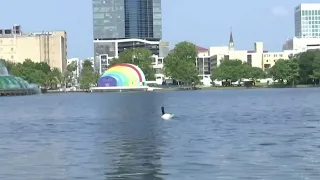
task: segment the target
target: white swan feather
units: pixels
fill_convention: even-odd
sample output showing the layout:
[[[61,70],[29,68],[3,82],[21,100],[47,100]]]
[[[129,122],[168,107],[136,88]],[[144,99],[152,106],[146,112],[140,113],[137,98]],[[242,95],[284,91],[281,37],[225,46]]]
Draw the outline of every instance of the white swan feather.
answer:
[[[167,120],[171,119],[174,115],[174,114],[165,113],[163,105],[161,108],[162,114],[161,118],[165,120]]]
[[[161,116],[163,118],[161,119],[168,120],[170,119],[175,116],[172,114],[164,114]]]

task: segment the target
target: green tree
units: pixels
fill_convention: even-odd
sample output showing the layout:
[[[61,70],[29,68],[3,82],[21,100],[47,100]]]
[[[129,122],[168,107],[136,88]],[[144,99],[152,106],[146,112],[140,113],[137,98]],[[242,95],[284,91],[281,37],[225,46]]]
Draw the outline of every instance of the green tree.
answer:
[[[174,52],[173,50],[174,55],[176,55],[179,59],[184,60],[188,62],[190,62],[195,63],[196,57],[197,59],[198,52],[196,48],[196,45],[190,42],[186,41],[183,41],[175,45]]]
[[[66,70],[68,70],[64,73],[66,84],[70,85],[74,85],[75,81],[74,83],[75,76],[74,71],[78,70],[77,69],[77,63],[76,61],[72,61],[71,63],[67,65]]]
[[[85,60],[82,64],[82,68],[85,69],[87,69],[91,71],[94,71],[93,66],[92,68],[93,65],[91,61],[89,60]]]
[[[246,73],[246,77],[252,79],[254,81],[256,81],[258,79],[265,78],[266,76],[266,74],[261,68],[257,67],[250,67],[252,66],[246,68],[246,70],[245,75]]]
[[[21,63],[16,63],[8,61],[2,60],[1,60],[6,66],[10,74],[20,77],[30,83],[34,83],[42,86],[43,87],[47,88],[52,87],[50,88],[55,88],[62,84],[63,82],[63,75],[59,69],[57,68],[52,68],[45,62],[34,62],[30,59],[27,59]]]
[[[72,72],[77,70],[77,65],[76,61],[72,61],[69,65],[68,63],[66,70],[67,68],[67,71]]]
[[[224,81],[232,81],[230,82],[239,81],[240,84],[240,82],[243,78],[252,79],[255,83],[256,79],[263,78],[264,78],[265,74],[262,69],[257,67],[253,67],[249,64],[240,60],[236,59],[224,60],[222,59],[219,67],[214,68],[211,74],[211,79],[214,80],[216,79]]]
[[[47,64],[49,63],[43,62],[39,62],[41,63],[34,63],[34,68],[39,70],[46,74],[49,74],[51,71],[51,67]]]
[[[278,80],[283,84],[285,79],[287,82],[287,84],[292,84],[294,87],[296,81],[299,76],[299,70],[300,72],[299,64],[296,62],[292,60],[289,60],[279,59],[271,69],[270,73],[272,74],[274,79],[277,80]]]
[[[184,41],[177,44],[176,45],[173,51],[173,53],[169,54],[164,60],[164,71],[166,75],[178,81],[186,82],[188,83],[193,82],[197,83],[199,82],[198,71],[196,66],[195,63],[197,56],[198,53],[194,44],[189,42]]]
[[[282,59],[278,60],[275,64],[270,70],[270,75],[271,73],[274,79],[280,81],[283,85],[284,81],[285,80],[286,80],[289,74],[290,70],[286,60]]]
[[[230,59],[232,60],[221,60],[221,62],[220,66],[214,69],[213,70],[211,77],[212,80],[216,79],[220,80],[229,81],[236,81],[240,79],[245,77],[246,70],[245,66],[241,60],[235,59],[234,60]]]
[[[293,58],[294,60],[295,58],[298,63],[300,68],[299,74],[300,74],[299,78],[301,83],[306,83],[310,82],[311,79],[310,75],[313,74],[313,69],[314,61],[316,53],[316,51],[310,50],[309,51],[303,52],[296,55]]]
[[[36,65],[35,62],[34,62],[30,59],[24,59],[26,60],[22,63],[23,67],[30,69],[36,69]]]
[[[292,60],[286,60],[288,61],[289,71],[290,69],[289,73],[289,77],[288,75],[287,79],[290,84],[292,84],[292,86],[295,86],[297,81],[300,74],[299,73],[300,70],[299,65],[296,61]]]
[[[82,69],[80,79],[80,88],[83,89],[88,90],[95,84],[96,84],[99,77],[99,74],[95,72],[94,71],[92,66],[92,62],[88,60],[86,60],[83,62]]]
[[[316,83],[315,79],[316,81],[317,79],[320,85],[320,53],[317,53],[314,58],[314,60],[312,66],[312,74],[309,76],[313,79],[314,83]]]
[[[63,75],[61,71],[57,68],[53,68],[49,74],[48,77],[48,82],[47,80],[48,87],[54,88],[58,88],[56,87],[61,86],[62,83],[63,85]]]

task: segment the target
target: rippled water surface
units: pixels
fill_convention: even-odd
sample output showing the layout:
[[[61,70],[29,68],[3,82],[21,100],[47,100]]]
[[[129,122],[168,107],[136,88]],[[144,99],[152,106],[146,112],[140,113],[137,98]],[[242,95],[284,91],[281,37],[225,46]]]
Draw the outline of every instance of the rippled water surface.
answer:
[[[320,180],[320,89],[314,89],[278,89],[206,91],[131,93],[110,93],[48,94],[36,96],[16,97],[1,97],[0,103],[0,179],[20,180],[25,179],[40,180],[111,179],[150,180],[165,179],[180,180],[184,179],[219,180],[263,180],[303,179]],[[160,117],[160,107],[164,104],[167,112],[175,113],[177,118],[164,122]]]

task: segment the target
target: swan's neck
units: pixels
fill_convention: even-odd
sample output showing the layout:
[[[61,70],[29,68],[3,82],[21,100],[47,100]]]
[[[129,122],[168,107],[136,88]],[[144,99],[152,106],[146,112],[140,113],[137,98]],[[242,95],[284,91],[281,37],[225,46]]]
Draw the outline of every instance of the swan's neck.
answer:
[[[164,109],[162,109],[162,115],[166,114],[165,113]]]

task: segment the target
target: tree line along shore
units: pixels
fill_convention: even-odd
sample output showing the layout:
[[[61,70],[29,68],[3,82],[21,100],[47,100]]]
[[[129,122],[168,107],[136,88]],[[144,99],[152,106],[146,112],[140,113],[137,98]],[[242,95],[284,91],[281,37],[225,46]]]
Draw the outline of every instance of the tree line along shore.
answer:
[[[320,50],[308,50],[308,51],[293,55],[288,59],[278,59],[273,67],[264,70],[258,67],[254,67],[240,59],[221,59],[219,67],[213,67],[210,77],[213,81],[223,81],[223,87],[230,87],[235,84],[231,82],[239,82],[244,79],[248,79],[253,83],[247,86],[252,86],[263,87],[258,83],[259,79],[271,78],[277,83],[262,85],[265,87],[277,87],[318,86],[320,77]],[[77,68],[76,62],[68,64],[66,71],[62,72],[57,68],[51,68],[46,62],[34,62],[27,58],[23,63],[16,63],[4,60],[1,60],[7,68],[10,74],[17,76],[22,78],[30,83],[37,84],[46,89],[56,89],[60,87],[71,87],[75,85],[75,75],[73,74]],[[198,54],[195,44],[185,41],[175,44],[175,49],[168,56],[164,58],[164,65],[163,74],[174,79],[178,86],[183,85],[200,85],[200,79],[195,61]],[[151,51],[144,48],[138,48],[136,49],[129,49],[121,53],[118,58],[113,59],[109,66],[120,63],[130,63],[139,66],[145,74],[147,82],[155,80],[155,71],[152,67],[153,60]],[[82,65],[82,69],[76,80],[80,84],[79,88],[83,90],[87,90],[96,85],[100,75],[94,71],[91,61],[85,60]],[[213,88],[216,86],[212,83]]]

